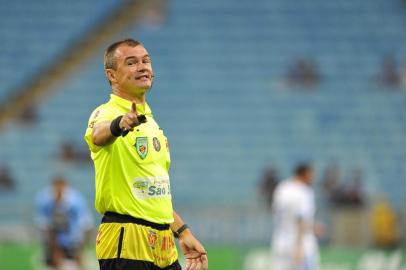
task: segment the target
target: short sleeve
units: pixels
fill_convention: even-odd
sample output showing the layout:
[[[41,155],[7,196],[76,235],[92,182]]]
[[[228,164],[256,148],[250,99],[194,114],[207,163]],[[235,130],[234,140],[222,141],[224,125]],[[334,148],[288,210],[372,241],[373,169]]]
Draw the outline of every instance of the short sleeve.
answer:
[[[98,146],[93,144],[91,136],[92,136],[93,128],[98,124],[105,121],[109,121],[113,120],[113,117],[111,113],[106,109],[104,105],[101,105],[93,111],[89,119],[86,131],[84,138],[89,147],[89,148],[91,152],[97,152],[102,148]]]
[[[45,191],[47,190],[42,190],[42,191],[38,193],[35,199],[35,221],[37,225],[40,229],[47,229],[50,224],[49,211],[47,211],[47,204],[49,196],[48,197],[48,192]]]

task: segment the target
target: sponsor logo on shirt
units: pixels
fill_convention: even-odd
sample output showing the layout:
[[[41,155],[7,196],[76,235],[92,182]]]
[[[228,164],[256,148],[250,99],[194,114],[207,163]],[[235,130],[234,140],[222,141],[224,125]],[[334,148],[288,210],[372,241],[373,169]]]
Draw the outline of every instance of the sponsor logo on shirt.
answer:
[[[145,199],[153,198],[170,197],[171,195],[169,177],[150,177],[148,178],[135,178],[133,184],[133,193],[136,198],[144,200]]]

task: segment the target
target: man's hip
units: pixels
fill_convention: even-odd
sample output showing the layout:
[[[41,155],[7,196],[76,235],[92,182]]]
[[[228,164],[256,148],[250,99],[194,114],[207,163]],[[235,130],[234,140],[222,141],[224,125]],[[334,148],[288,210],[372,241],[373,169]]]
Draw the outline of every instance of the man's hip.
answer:
[[[96,241],[96,253],[100,266],[100,270],[104,270],[123,269],[121,270],[133,269],[148,270],[157,269],[177,270],[181,268],[178,262],[178,256],[174,240],[173,234],[169,227],[169,224],[158,224],[134,217],[108,212],[104,216],[100,225]]]

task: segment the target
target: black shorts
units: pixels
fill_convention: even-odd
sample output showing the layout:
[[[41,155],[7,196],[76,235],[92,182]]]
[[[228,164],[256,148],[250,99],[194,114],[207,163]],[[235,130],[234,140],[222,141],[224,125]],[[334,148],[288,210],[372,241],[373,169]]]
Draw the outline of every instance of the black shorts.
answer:
[[[171,265],[164,268],[161,268],[155,265],[151,262],[142,261],[136,260],[125,259],[119,258],[121,259],[115,259],[99,260],[100,270],[180,270],[182,269],[180,265],[177,261]]]

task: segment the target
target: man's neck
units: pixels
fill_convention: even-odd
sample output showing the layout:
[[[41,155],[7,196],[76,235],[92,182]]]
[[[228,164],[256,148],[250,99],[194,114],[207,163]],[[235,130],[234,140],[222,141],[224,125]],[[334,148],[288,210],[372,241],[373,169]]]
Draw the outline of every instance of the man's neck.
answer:
[[[142,94],[138,96],[139,95],[132,95],[118,88],[114,87],[112,89],[113,94],[114,94],[124,99],[131,101],[131,102],[134,101],[138,104],[144,104],[145,102],[145,96],[146,95]]]
[[[301,178],[296,176],[295,178],[294,176],[294,181],[295,181],[304,185],[309,186],[309,184],[305,180]]]

